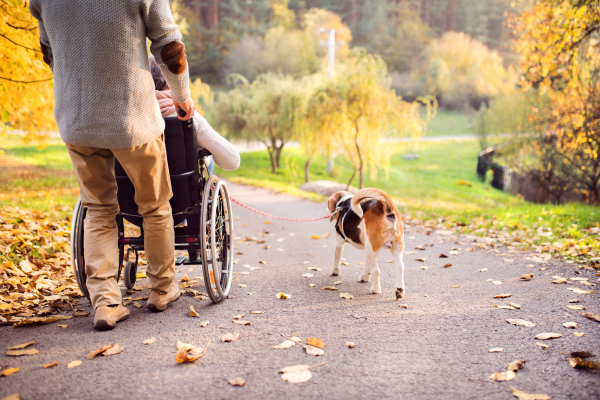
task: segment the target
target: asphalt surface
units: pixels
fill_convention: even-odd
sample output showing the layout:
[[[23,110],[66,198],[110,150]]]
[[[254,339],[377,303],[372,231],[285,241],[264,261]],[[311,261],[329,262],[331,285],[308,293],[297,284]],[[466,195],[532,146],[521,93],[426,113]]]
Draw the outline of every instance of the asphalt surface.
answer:
[[[597,286],[550,284],[553,275],[586,277],[595,283],[598,278],[588,270],[576,275],[574,265],[556,261],[528,268],[527,253],[511,253],[508,249],[464,251],[471,244],[468,238],[433,234],[427,236],[416,227],[406,228],[406,297],[401,301],[394,301],[394,274],[388,253],[380,253],[382,295],[369,294],[369,284],[357,282],[365,254],[346,245],[344,256],[349,265],[343,266],[340,276],[331,277],[335,231],[328,221],[301,223],[269,219],[234,205],[236,237],[252,236],[267,243],[235,242],[238,260],[236,271],[249,274],[236,274],[230,298],[217,305],[185,296],[160,315],[130,305],[131,317],[112,331],[98,333],[92,329],[92,316],[29,328],[0,327],[0,344],[3,348],[36,339],[39,355],[18,357],[0,356],[0,366],[20,367],[20,371],[10,377],[0,377],[0,398],[19,392],[22,399],[229,399],[233,398],[288,399],[319,398],[360,399],[386,398],[403,399],[513,399],[509,386],[530,393],[545,393],[553,399],[600,399],[600,371],[574,369],[568,363],[568,354],[574,351],[589,351],[597,355],[591,360],[600,361],[600,324],[581,316],[582,311],[567,309],[569,299],[580,299],[587,310],[600,315]],[[289,218],[314,218],[324,215],[326,206],[258,189],[230,184],[232,196],[257,209]],[[307,355],[301,345],[280,351],[271,348],[285,340],[280,334],[322,338],[327,346],[322,357]],[[313,364],[328,363],[310,370],[314,376],[308,382],[295,384],[281,380],[277,371],[284,367],[299,364]],[[209,339],[213,341],[204,356],[192,364],[176,364],[175,359],[177,340],[204,347]],[[511,382],[496,382],[489,379],[490,374],[506,370],[506,364],[519,359],[527,360]],[[92,350],[119,341],[126,349],[120,354],[88,360],[84,356]],[[526,319],[538,325],[530,329],[504,322],[508,318]],[[544,342],[533,338],[543,332],[557,332],[564,336]],[[223,344],[219,337],[228,332],[239,332],[239,340]],[[505,310],[493,306],[511,301],[522,305],[519,310]],[[233,316],[244,313],[251,326],[232,324]],[[179,267],[178,280],[186,271],[190,278],[203,275],[198,267],[191,271]],[[247,381],[244,387],[230,386],[227,379],[241,377]],[[597,289],[591,296],[573,293],[568,288]],[[452,247],[459,247],[461,254],[439,259],[438,253],[448,254]],[[74,359],[83,361],[82,365],[70,369],[65,366]],[[321,290],[340,280],[339,291]],[[353,293],[354,300],[340,299],[339,292]],[[524,273],[535,273],[531,281],[517,280]],[[569,320],[578,323],[577,330],[562,327]],[[202,318],[187,316],[192,304]],[[315,240],[310,235],[330,233],[331,237]],[[275,298],[280,290],[292,297],[286,300]],[[42,364],[58,361],[60,365],[44,370]],[[84,298],[78,302],[79,308],[92,308]],[[495,299],[500,293],[512,293],[509,299]],[[157,342],[144,346],[143,340],[155,337]],[[414,250],[416,245],[430,245],[425,251]],[[497,353],[487,352],[496,346],[505,349]],[[546,343],[550,348],[543,350],[535,342]],[[136,292],[133,297],[146,296],[148,291]],[[208,328],[198,326],[204,320],[210,320]],[[346,348],[347,341],[355,342],[356,348]],[[500,280],[502,285],[495,285],[487,279]],[[574,331],[586,333],[583,337],[574,336]],[[262,268],[252,271],[243,264]],[[424,263],[414,259],[424,257],[428,260]],[[301,276],[312,272],[312,279]],[[322,270],[309,271],[312,266]]]

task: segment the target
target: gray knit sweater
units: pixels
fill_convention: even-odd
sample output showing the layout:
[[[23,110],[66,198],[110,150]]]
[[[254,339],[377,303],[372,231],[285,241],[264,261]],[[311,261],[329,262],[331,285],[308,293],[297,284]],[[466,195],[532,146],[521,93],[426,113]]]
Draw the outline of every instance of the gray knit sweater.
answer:
[[[177,74],[171,72],[161,57],[161,50],[170,43],[181,40],[181,36],[171,14],[169,0],[31,0],[29,8],[32,14],[38,21],[42,48],[46,47],[54,77],[55,103],[54,113],[62,139],[68,144],[114,149],[133,147],[148,143],[164,131],[164,122],[155,96],[153,80],[149,70],[146,36],[152,41],[150,49],[160,66],[175,100],[185,102],[190,98],[188,68],[184,57],[182,71]]]

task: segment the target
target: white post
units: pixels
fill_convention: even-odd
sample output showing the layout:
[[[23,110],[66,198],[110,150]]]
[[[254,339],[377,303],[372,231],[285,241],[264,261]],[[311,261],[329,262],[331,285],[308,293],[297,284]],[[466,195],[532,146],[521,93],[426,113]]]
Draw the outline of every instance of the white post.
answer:
[[[336,32],[335,29],[329,29],[328,51],[329,71],[330,77],[334,77],[335,67],[335,36]]]

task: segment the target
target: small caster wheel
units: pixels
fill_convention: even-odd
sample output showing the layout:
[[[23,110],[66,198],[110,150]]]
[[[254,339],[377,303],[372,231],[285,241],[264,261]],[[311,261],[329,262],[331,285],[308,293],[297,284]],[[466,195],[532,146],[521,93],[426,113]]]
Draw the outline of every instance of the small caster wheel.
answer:
[[[125,263],[124,268],[124,282],[127,289],[130,290],[133,288],[136,282],[137,267],[138,266],[131,261],[129,261]]]

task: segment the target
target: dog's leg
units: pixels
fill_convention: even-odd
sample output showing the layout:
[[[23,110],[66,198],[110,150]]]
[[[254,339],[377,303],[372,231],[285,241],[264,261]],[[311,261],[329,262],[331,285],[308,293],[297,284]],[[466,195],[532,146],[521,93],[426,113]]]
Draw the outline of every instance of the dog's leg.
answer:
[[[396,245],[391,250],[392,255],[395,267],[397,268],[396,275],[395,285],[396,291],[396,300],[403,298],[405,294],[404,269],[403,255],[403,251],[399,251]]]
[[[343,252],[343,246],[344,246],[346,242],[344,240],[340,235],[336,235],[336,241],[335,254],[334,265],[331,274],[333,276],[338,276],[341,270],[341,266],[340,264]]]
[[[377,258],[378,252],[375,252],[370,245],[365,246],[366,256],[366,263],[371,275],[370,278],[371,285],[370,289],[370,293],[378,294],[381,293],[380,278],[380,271],[377,262]]]

